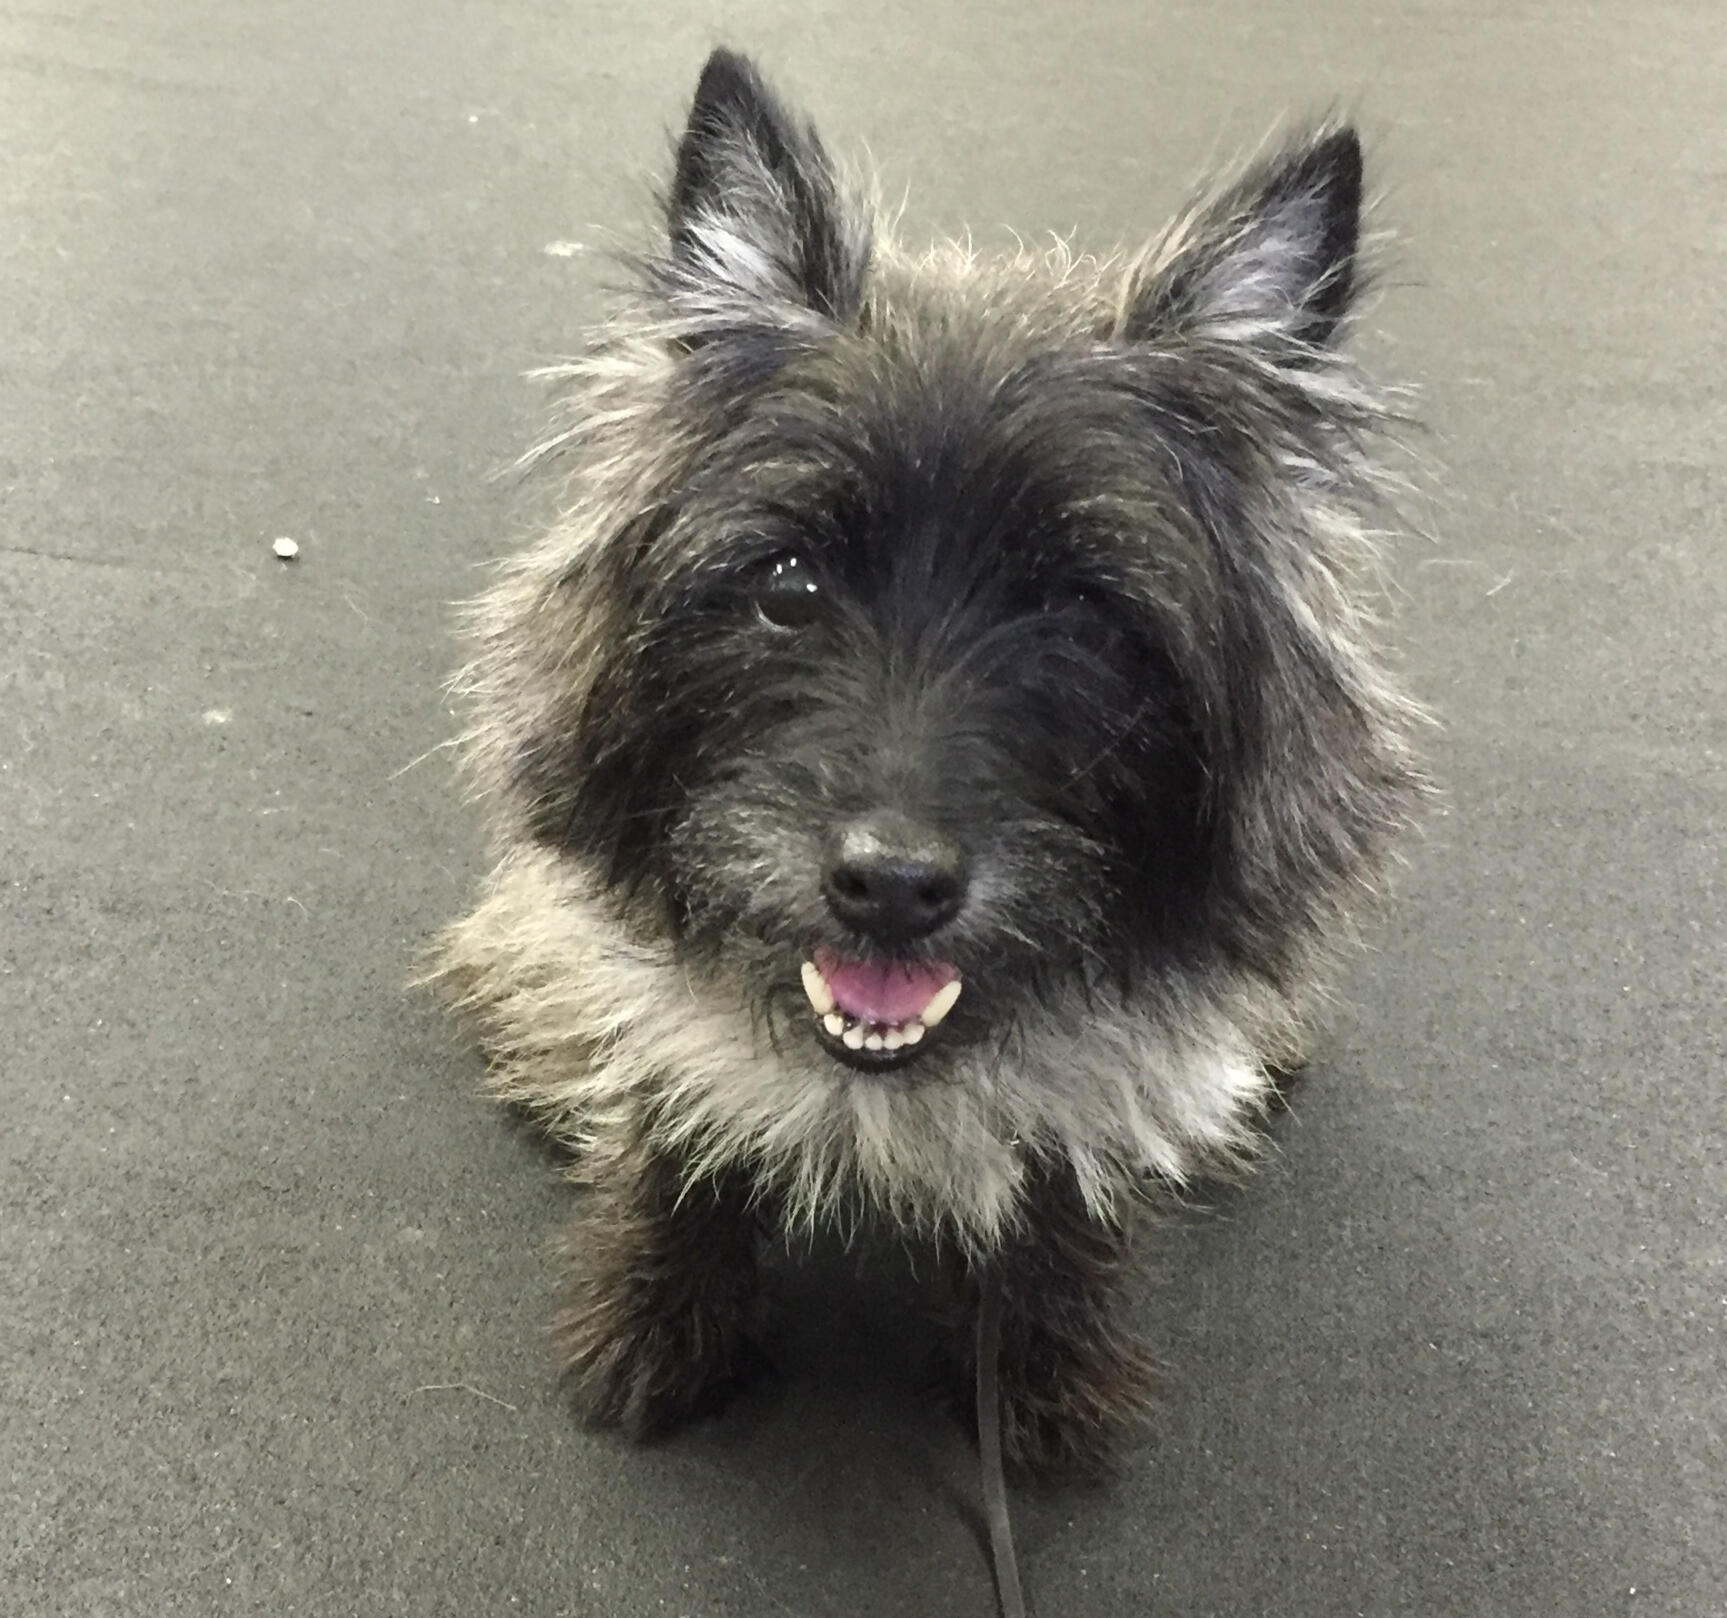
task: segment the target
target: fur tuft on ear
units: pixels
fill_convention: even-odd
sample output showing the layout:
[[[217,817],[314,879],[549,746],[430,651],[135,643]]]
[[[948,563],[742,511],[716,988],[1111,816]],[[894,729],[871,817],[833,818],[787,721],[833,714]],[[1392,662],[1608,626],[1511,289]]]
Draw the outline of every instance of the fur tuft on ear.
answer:
[[[747,57],[717,48],[704,65],[678,155],[667,203],[667,226],[670,239],[669,280],[686,303],[737,302],[788,305],[839,321],[856,310],[869,257],[868,233],[844,205],[833,168],[813,128],[776,98]]]
[[[1241,343],[1280,363],[1299,363],[1330,344],[1356,296],[1363,168],[1359,139],[1351,127],[1320,130],[1259,165],[1221,195],[1186,211],[1139,267],[1129,286],[1119,333],[1132,342],[1176,334]]]

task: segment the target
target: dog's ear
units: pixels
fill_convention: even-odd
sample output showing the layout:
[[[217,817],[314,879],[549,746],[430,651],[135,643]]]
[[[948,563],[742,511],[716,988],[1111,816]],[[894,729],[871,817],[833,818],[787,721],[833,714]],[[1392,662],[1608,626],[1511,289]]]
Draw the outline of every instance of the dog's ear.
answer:
[[[848,216],[831,163],[811,125],[795,115],[771,92],[747,57],[718,48],[705,64],[680,145],[667,205],[671,282],[686,304],[754,302],[798,306],[841,321],[856,311],[868,258],[868,237]]]
[[[1332,341],[1357,292],[1363,163],[1359,140],[1353,128],[1343,126],[1320,131],[1260,165],[1217,198],[1185,213],[1142,265],[1129,285],[1120,326],[1121,335],[1134,341],[1189,335],[1247,344],[1273,360],[1294,364],[1314,357]]]

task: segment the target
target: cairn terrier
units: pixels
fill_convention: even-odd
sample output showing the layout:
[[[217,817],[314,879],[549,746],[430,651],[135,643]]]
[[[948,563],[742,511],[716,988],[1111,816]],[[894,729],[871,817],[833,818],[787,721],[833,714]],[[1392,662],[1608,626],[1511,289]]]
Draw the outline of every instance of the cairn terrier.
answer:
[[[1420,714],[1387,671],[1377,629],[1376,514],[1384,508],[1386,407],[1335,346],[1360,289],[1361,150],[1350,127],[1317,128],[1193,205],[1138,255],[1100,260],[1055,247],[988,260],[955,243],[909,253],[745,58],[719,50],[702,72],[666,199],[664,238],[641,260],[634,295],[565,374],[565,417],[538,454],[568,472],[565,515],[473,608],[466,763],[490,816],[496,862],[477,908],[442,937],[436,969],[485,1039],[493,1088],[572,1146],[585,1192],[569,1236],[558,1346],[588,1419],[644,1436],[716,1407],[758,1364],[757,1234],[875,1218],[948,1256],[957,1279],[956,1370],[970,1367],[964,1308],[988,1273],[1004,1308],[999,1367],[1005,1452],[1022,1472],[1096,1464],[1151,1396],[1151,1358],[1117,1317],[1138,1194],[1243,1161],[1280,1065],[1296,1061],[1326,965],[1426,790],[1409,741]]]

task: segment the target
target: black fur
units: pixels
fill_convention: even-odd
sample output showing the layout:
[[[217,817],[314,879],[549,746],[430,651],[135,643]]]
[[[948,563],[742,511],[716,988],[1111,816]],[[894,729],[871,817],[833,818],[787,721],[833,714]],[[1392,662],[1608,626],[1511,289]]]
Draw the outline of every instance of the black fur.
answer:
[[[610,1164],[564,1239],[564,1301],[553,1327],[556,1351],[567,1382],[587,1419],[641,1439],[663,1433],[702,1413],[716,1410],[766,1369],[757,1333],[756,1225],[747,1184],[734,1175],[688,1185],[676,1161],[638,1140]]]
[[[988,1264],[1002,1290],[1003,1313],[998,1372],[1003,1407],[1002,1444],[1005,1465],[1022,1480],[1083,1480],[1096,1474],[1122,1427],[1149,1413],[1161,1384],[1160,1368],[1144,1346],[1120,1324],[1121,1293],[1130,1276],[1130,1231],[1119,1223],[1098,1220],[1088,1209],[1070,1171],[1060,1164],[1033,1162],[1024,1194],[1025,1217]],[[955,1324],[951,1349],[953,1405],[968,1423],[975,1408],[977,1294],[983,1278],[973,1273],[964,1282],[965,1306]]]

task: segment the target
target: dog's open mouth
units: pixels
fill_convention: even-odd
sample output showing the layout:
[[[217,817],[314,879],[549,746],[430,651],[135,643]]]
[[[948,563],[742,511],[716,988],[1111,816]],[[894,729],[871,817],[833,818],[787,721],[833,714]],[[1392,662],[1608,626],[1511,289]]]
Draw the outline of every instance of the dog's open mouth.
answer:
[[[822,950],[802,965],[802,983],[816,1018],[819,1036],[832,1055],[854,1067],[877,1070],[898,1065],[917,1056],[928,1034],[950,1014],[962,989],[957,969],[944,961],[912,965],[886,960],[846,961]]]

